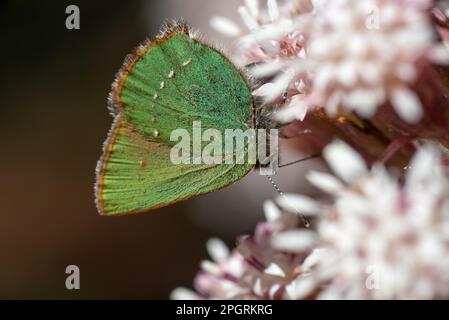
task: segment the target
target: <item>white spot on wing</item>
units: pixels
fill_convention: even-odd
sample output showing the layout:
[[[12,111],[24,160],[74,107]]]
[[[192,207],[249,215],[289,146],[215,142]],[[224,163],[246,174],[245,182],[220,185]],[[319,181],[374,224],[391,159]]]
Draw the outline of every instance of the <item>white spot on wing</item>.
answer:
[[[192,62],[192,59],[191,58],[189,59],[183,63],[182,64],[183,68],[184,67],[188,65]]]

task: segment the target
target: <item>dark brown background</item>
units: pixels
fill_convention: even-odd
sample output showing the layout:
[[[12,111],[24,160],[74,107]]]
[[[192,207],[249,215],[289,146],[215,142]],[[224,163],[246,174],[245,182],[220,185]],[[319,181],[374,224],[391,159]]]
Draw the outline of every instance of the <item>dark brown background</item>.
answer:
[[[212,14],[234,16],[239,0],[229,2],[205,0],[137,1],[14,1],[1,1],[0,14],[1,67],[0,138],[1,150],[0,169],[0,298],[167,298],[171,290],[179,285],[190,286],[200,261],[206,257],[204,243],[211,236],[223,237],[231,246],[238,234],[251,232],[256,222],[263,219],[262,206],[264,199],[275,197],[276,193],[264,178],[253,173],[242,181],[224,190],[150,213],[132,217],[106,218],[97,215],[93,197],[94,171],[111,119],[106,108],[106,98],[114,75],[126,54],[147,36],[154,35],[165,18],[185,17],[216,41],[225,40],[209,29],[208,22]],[[303,183],[303,167],[284,170],[278,179],[287,190],[298,190]],[[70,264],[79,265],[81,272],[81,290],[71,292],[65,288],[65,267]],[[65,29],[65,7],[76,3],[81,9],[81,30]]]

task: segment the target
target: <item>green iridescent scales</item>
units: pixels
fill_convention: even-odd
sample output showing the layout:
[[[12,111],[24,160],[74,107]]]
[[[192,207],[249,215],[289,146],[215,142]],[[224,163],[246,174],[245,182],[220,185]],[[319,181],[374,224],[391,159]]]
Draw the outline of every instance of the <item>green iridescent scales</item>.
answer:
[[[246,129],[253,126],[253,102],[250,88],[245,78],[233,64],[219,52],[197,39],[185,24],[177,24],[167,28],[164,34],[152,42],[148,42],[137,49],[135,53],[127,58],[113,85],[110,101],[115,117],[114,123],[97,168],[96,200],[99,213],[106,215],[116,215],[136,213],[157,208],[198,195],[214,191],[230,184],[246,175],[254,166],[250,164],[218,164],[214,165],[198,164],[173,164],[170,159],[170,148],[177,143],[170,140],[170,135],[173,130],[180,128],[185,129],[192,134],[192,121],[201,121],[202,131],[212,127],[224,133],[225,129]]]

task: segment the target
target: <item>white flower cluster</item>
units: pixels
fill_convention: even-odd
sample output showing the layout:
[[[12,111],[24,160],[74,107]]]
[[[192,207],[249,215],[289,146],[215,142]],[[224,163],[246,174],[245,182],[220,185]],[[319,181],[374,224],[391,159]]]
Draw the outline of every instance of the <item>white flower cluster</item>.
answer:
[[[329,196],[326,202],[299,195],[286,195],[277,199],[277,205],[271,202],[265,204],[266,222],[259,224],[253,236],[239,239],[237,249],[230,253],[223,243],[212,239],[207,245],[213,261],[202,262],[202,268],[195,280],[196,293],[182,289],[175,290],[172,298],[253,299],[420,299],[449,298],[449,177],[446,160],[438,148],[432,145],[425,145],[419,149],[411,162],[403,179],[391,173],[380,163],[369,169],[360,155],[343,142],[336,141],[324,149],[324,156],[334,174],[312,171],[307,177],[310,182]],[[300,216],[295,212],[301,212],[316,219],[313,231],[300,227]]]
[[[303,120],[310,109],[324,108],[331,117],[342,111],[354,111],[363,117],[370,118],[383,105],[390,103],[398,115],[406,122],[417,123],[422,117],[423,111],[421,99],[412,87],[416,82],[422,70],[434,63],[445,64],[449,63],[449,51],[438,39],[428,11],[435,1],[429,0],[346,0],[284,1],[268,0],[266,8],[261,6],[258,0],[247,0],[245,6],[239,7],[239,12],[249,31],[245,33],[233,22],[221,17],[212,18],[212,25],[227,35],[239,37],[239,61],[258,64],[252,71],[256,77],[273,77],[253,93],[264,98],[267,102],[284,104],[285,108],[278,115],[280,121]]]
[[[317,238],[315,232],[299,230],[300,220],[299,215],[288,213],[282,213],[274,203],[268,201],[265,205],[265,210],[267,221],[258,225],[253,236],[244,236],[239,239],[237,248],[231,252],[222,241],[215,239],[208,240],[207,248],[212,261],[207,260],[201,263],[201,270],[195,278],[194,285],[197,293],[184,288],[175,289],[171,297],[175,299],[301,299],[313,296],[317,289],[315,281],[311,275],[317,261],[315,252],[311,249],[317,245]]]
[[[307,179],[314,185],[330,195],[331,202],[326,204],[301,196],[292,196],[283,201],[284,207],[298,209],[321,217],[317,227],[317,232],[322,252],[318,270],[315,274],[317,282],[325,284],[318,298],[346,299],[428,299],[449,297],[449,176],[441,153],[435,146],[427,145],[418,150],[411,163],[403,181],[390,173],[380,164],[375,165],[371,170],[367,168],[363,159],[343,142],[334,142],[325,149],[324,156],[337,177],[327,173],[311,172]]]

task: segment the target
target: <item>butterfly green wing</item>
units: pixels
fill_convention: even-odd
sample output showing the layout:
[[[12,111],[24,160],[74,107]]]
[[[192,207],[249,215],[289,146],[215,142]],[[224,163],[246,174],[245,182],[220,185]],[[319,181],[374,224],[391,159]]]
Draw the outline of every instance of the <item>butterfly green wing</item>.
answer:
[[[202,129],[213,128],[222,132],[226,129],[246,129],[253,126],[253,103],[250,89],[244,76],[222,54],[193,37],[186,25],[177,25],[172,27],[162,36],[139,47],[134,55],[128,57],[114,84],[110,99],[110,104],[116,117],[108,139],[105,144],[104,153],[97,167],[96,200],[99,213],[106,215],[115,215],[136,213],[157,208],[225,187],[246,175],[255,166],[251,164],[173,164],[170,158],[170,150],[176,142],[170,141],[170,133],[176,129],[186,129],[191,135],[193,121],[201,121]]]
[[[206,165],[182,164],[174,165],[170,159],[170,146],[156,142],[148,141],[134,131],[124,119],[119,115],[114,124],[105,148],[105,153],[98,169],[97,192],[97,203],[100,213],[106,215],[116,215],[136,213],[158,208],[221,188],[239,179],[250,171],[252,166],[248,164],[242,165]]]
[[[213,128],[221,130],[230,129],[240,129],[244,130],[252,126],[253,101],[251,95],[251,91],[244,76],[232,63],[219,52],[197,40],[186,25],[180,24],[174,26],[170,26],[164,34],[152,42],[148,42],[138,48],[135,54],[128,57],[127,61],[119,74],[112,93],[111,100],[112,109],[124,114],[129,123],[133,125],[134,129],[152,141],[170,143],[170,133],[177,128],[183,128],[192,131],[192,124],[194,120],[200,121],[203,129]]]

